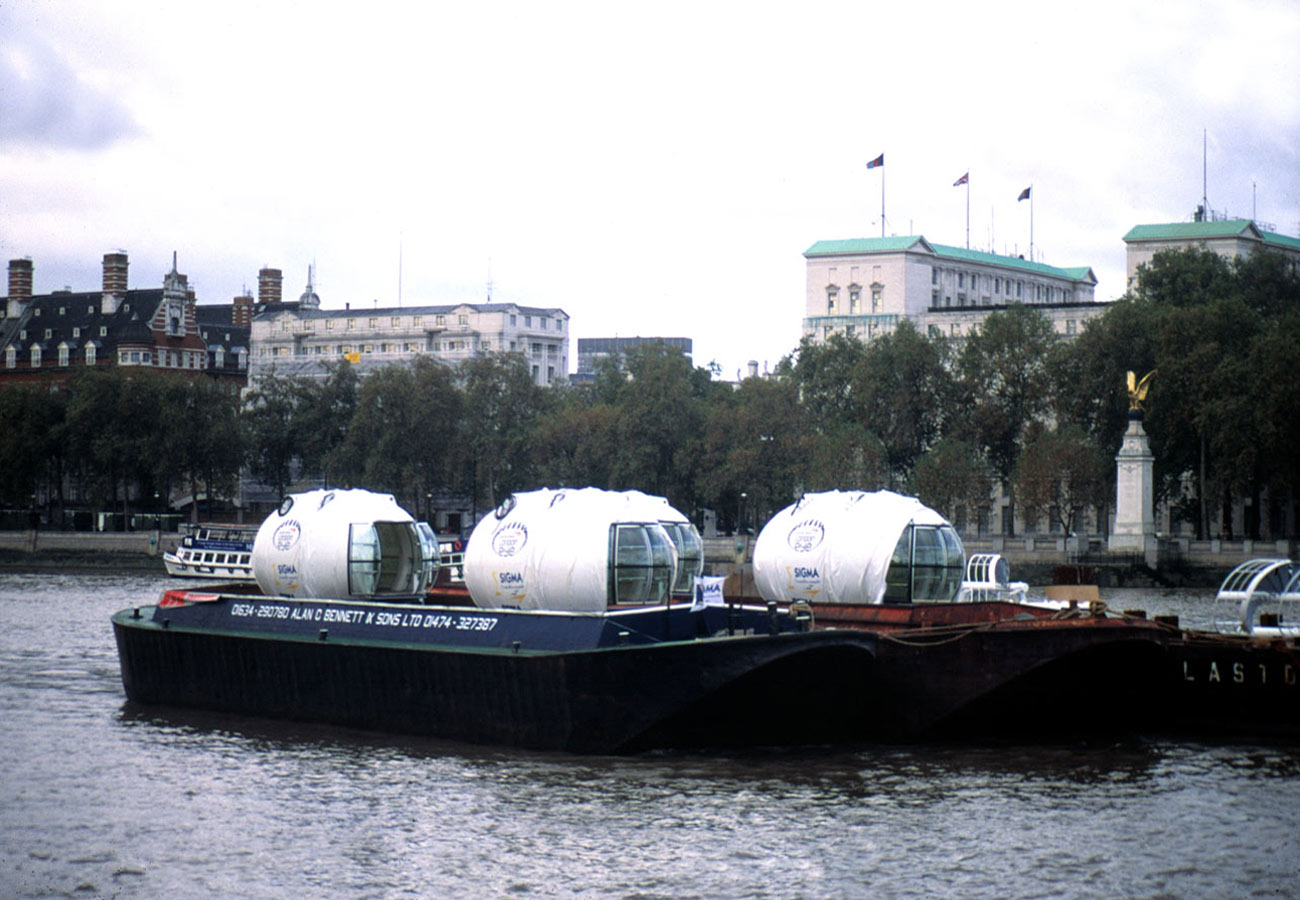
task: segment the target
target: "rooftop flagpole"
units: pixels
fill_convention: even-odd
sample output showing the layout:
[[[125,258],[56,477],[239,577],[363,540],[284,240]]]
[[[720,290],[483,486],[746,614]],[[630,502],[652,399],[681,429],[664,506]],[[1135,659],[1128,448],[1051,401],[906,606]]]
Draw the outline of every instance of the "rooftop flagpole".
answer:
[[[953,183],[953,186],[959,186],[964,184],[967,188],[966,195],[966,249],[970,249],[970,193],[969,170]]]
[[[885,191],[884,174],[882,170],[881,177],[881,238],[885,237]],[[868,170],[876,168],[883,168],[884,164],[884,155],[883,153],[865,165]]]
[[[1029,249],[1030,255],[1030,261],[1033,261],[1033,208],[1032,185],[1023,190],[1018,197],[1018,202],[1029,198],[1031,204],[1030,209],[1030,245]]]

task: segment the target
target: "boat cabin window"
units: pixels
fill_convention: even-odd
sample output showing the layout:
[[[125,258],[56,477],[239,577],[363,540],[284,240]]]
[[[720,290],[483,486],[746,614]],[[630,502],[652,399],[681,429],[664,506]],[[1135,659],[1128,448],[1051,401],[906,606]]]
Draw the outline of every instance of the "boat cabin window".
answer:
[[[674,595],[691,594],[694,588],[694,579],[703,572],[703,554],[702,541],[696,528],[691,523],[660,523],[674,544],[678,559],[677,572],[672,591]]]
[[[944,602],[951,601],[959,588],[963,577],[964,563],[964,549],[954,529],[947,525],[939,526],[908,524],[896,545],[886,577],[886,588],[883,601],[887,603],[904,603],[929,601]]]
[[[353,596],[411,596],[420,594],[427,585],[422,581],[425,571],[424,541],[412,522],[377,522],[372,523],[355,523],[350,526],[348,566],[349,594]]]
[[[644,524],[617,523],[611,526],[611,544],[608,600],[609,604],[663,602],[669,598],[675,572],[674,548],[668,535],[658,523]]]

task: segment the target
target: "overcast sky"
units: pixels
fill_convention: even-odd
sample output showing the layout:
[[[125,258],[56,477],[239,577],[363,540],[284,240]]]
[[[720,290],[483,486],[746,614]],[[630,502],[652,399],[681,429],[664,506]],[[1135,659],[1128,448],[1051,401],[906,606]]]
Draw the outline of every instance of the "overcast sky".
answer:
[[[201,302],[230,302],[267,264],[284,270],[286,297],[297,298],[313,261],[325,307],[434,304],[492,299],[567,310],[574,336],[690,336],[698,366],[717,360],[730,378],[751,358],[769,367],[797,347],[804,302],[804,251],[816,240],[879,236],[883,175],[887,231],[960,246],[966,242],[966,189],[951,184],[970,171],[970,246],[1002,253],[1028,252],[1030,206],[1015,197],[1033,184],[1035,257],[1059,266],[1093,266],[1101,300],[1124,291],[1124,233],[1135,224],[1187,221],[1202,195],[1202,133],[1207,134],[1209,206],[1300,235],[1300,1],[1139,3],[891,3],[529,2],[325,4],[260,0],[197,4],[135,0],[5,0],[0,5],[0,253],[34,259],[35,291],[98,289],[103,252],[128,251],[131,288],[160,287],[174,249]],[[868,171],[865,162],[884,153],[885,168]]]

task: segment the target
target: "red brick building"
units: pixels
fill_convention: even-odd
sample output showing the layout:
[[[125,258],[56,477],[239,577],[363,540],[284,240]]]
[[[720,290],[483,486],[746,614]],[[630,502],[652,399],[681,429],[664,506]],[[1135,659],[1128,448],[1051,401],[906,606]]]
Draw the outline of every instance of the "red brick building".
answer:
[[[246,384],[253,297],[236,297],[231,304],[199,305],[183,274],[177,271],[175,257],[161,289],[129,289],[128,280],[129,259],[124,252],[104,254],[102,290],[74,292],[69,290],[34,295],[31,259],[10,260],[8,292],[0,325],[0,383],[64,381],[78,367],[142,367],[212,377],[237,388]]]

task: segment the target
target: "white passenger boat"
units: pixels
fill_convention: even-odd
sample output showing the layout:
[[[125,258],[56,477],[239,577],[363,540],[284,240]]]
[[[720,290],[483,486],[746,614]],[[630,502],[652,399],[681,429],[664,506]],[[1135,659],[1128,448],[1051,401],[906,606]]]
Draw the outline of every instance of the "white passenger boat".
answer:
[[[221,524],[201,524],[190,527],[190,532],[184,535],[177,551],[163,553],[164,563],[169,574],[176,577],[190,577],[229,581],[253,581],[252,549],[259,525]]]

